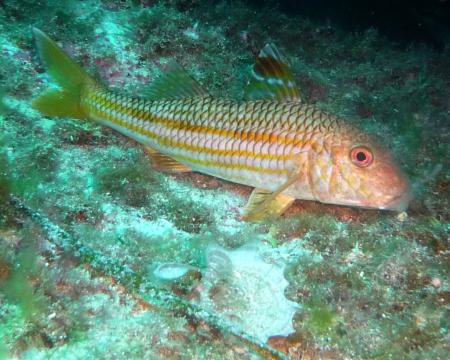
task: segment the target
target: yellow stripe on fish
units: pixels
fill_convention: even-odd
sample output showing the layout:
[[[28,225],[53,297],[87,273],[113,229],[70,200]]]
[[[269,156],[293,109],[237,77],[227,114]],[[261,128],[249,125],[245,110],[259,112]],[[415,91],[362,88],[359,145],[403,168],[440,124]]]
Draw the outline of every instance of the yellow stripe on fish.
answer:
[[[169,72],[153,82],[147,93],[147,98],[134,98],[110,91],[100,86],[63,52],[55,43],[39,30],[34,30],[41,57],[47,65],[50,73],[60,86],[62,90],[49,92],[34,100],[34,106],[44,114],[54,116],[70,116],[82,119],[88,118],[110,127],[142,143],[148,148],[155,167],[169,171],[196,171],[256,187],[244,211],[244,219],[255,220],[280,215],[296,199],[318,200],[322,202],[382,209],[404,209],[410,199],[408,182],[390,156],[366,134],[314,106],[303,103],[289,66],[275,46],[268,44],[258,56],[251,80],[247,87],[247,100],[239,101],[211,97],[182,68],[174,66]]]

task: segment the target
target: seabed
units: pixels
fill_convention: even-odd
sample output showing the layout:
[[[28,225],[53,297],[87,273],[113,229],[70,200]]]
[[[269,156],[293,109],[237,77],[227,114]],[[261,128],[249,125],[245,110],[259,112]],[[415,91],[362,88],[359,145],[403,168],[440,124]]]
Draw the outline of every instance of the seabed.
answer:
[[[449,173],[450,81],[449,47],[439,50],[423,44],[400,46],[372,29],[354,33],[268,7],[263,9],[239,2],[166,1],[5,1],[0,9],[0,358],[18,359],[448,359],[450,318]],[[175,59],[214,95],[240,98],[256,53],[268,41],[274,42],[288,57],[306,100],[348,120],[378,138],[392,152],[413,183],[415,197],[406,213],[382,212],[299,201],[281,218],[259,223],[242,222],[240,215],[251,189],[196,173],[174,175],[154,171],[141,145],[101,125],[68,118],[45,118],[30,107],[31,99],[53,84],[39,61],[32,36],[32,26],[44,30],[90,72],[114,89],[137,95]]]

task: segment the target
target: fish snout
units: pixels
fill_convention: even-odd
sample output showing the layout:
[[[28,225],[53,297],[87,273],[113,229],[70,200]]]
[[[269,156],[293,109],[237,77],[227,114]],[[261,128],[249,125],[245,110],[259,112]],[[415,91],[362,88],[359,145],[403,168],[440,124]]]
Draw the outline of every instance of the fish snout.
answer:
[[[401,212],[406,210],[412,198],[412,194],[410,189],[408,187],[402,194],[395,196],[390,199],[386,205],[385,209],[388,210],[398,211]]]
[[[405,211],[407,208],[412,198],[412,192],[410,183],[406,177],[399,169],[395,167],[385,174],[389,179],[386,185],[386,190],[388,194],[387,202],[380,208],[383,209],[397,211]]]

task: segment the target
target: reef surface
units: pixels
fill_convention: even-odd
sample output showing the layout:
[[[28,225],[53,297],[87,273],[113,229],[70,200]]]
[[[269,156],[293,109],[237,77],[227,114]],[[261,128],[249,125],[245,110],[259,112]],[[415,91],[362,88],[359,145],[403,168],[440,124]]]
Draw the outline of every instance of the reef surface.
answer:
[[[450,85],[449,46],[437,52],[425,44],[397,45],[371,29],[353,34],[334,25],[284,13],[273,7],[262,8],[238,2],[170,1],[3,1],[0,12],[0,358],[53,359],[225,359],[287,358],[301,359],[447,359],[450,351],[450,268],[449,219],[450,179],[449,164]],[[32,26],[44,30],[92,74],[112,88],[138,95],[175,59],[214,95],[240,98],[256,52],[271,40],[287,55],[307,102],[316,104],[373,134],[393,153],[413,183],[415,197],[406,213],[373,211],[299,201],[281,218],[256,224],[243,222],[239,216],[251,189],[195,173],[176,175],[155,172],[140,144],[102,126],[73,119],[43,117],[31,108],[30,100],[53,84],[39,61],[32,36]]]

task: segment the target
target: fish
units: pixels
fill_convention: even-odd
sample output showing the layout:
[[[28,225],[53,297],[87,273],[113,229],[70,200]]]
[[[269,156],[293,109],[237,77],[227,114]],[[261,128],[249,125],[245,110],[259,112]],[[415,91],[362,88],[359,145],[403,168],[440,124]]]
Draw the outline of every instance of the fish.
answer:
[[[180,66],[173,64],[165,74],[151,82],[143,96],[134,97],[108,89],[90,76],[43,32],[35,28],[34,33],[39,54],[49,73],[60,88],[43,93],[32,101],[32,106],[46,116],[67,117],[93,121],[111,128],[143,144],[155,169],[174,173],[194,171],[254,188],[242,213],[242,219],[249,221],[260,221],[282,215],[296,199],[317,201],[322,203],[382,210],[404,211],[408,206],[411,196],[409,181],[388,150],[379,145],[374,138],[358,128],[312,104],[305,102],[286,59],[274,44],[267,44],[258,55],[249,81],[245,89],[245,98],[240,100],[213,97]]]

